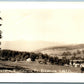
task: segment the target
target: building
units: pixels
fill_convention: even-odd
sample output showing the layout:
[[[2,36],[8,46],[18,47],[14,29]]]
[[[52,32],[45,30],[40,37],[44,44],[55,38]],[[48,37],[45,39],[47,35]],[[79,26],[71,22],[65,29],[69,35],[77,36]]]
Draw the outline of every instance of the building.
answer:
[[[28,62],[31,62],[31,58],[29,58],[25,60]]]
[[[84,67],[84,60],[70,60],[70,61],[69,65],[75,67]]]

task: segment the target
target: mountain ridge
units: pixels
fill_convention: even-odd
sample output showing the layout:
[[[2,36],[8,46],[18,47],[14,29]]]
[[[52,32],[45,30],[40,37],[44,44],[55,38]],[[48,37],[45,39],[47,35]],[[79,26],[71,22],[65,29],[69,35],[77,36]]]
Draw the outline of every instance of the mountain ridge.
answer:
[[[19,40],[15,41],[2,41],[2,46],[1,44],[3,50],[4,49],[10,49],[14,50],[27,51],[32,51],[33,50],[34,51],[39,49],[43,49],[43,48],[55,46],[64,45],[64,44],[56,42],[40,41],[28,41],[22,40]]]
[[[2,46],[1,44],[2,49],[9,49],[23,51],[36,51],[49,50],[59,49],[64,50],[62,49],[68,50],[77,49],[84,48],[84,44],[66,44],[59,42],[61,43],[57,42],[53,42],[43,41],[28,41],[22,40],[19,40],[15,41],[2,41]]]

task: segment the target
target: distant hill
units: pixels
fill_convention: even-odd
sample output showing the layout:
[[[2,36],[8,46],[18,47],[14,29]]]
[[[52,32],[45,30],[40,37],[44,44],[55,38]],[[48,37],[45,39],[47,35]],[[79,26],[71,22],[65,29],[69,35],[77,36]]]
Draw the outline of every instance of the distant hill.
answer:
[[[69,44],[65,45],[64,43],[55,42],[41,41],[28,41],[22,40],[19,40],[15,41],[3,41],[1,46],[3,50],[4,49],[7,49],[21,51],[27,51],[40,52],[45,54],[45,53],[49,55],[54,55],[59,54],[60,56],[63,52],[68,51],[74,52],[75,51],[78,49],[84,49],[84,44],[77,44],[73,45],[75,44],[71,45],[67,45]]]
[[[55,42],[41,41],[28,41],[22,40],[18,40],[16,41],[2,41],[2,46],[1,44],[2,49],[8,49],[22,51],[33,51],[46,48],[49,47],[56,46],[65,45],[62,43]]]
[[[84,48],[84,44],[78,44],[74,45],[70,45],[58,46],[50,47],[42,49],[43,50],[45,50],[50,49],[48,50],[53,49],[62,49],[60,50],[64,49],[62,50],[68,50],[79,49]]]
[[[60,46],[49,47],[38,50],[37,52],[45,53],[49,55],[54,55],[59,54],[60,55],[64,52],[68,51],[73,52],[77,50],[81,50],[84,49],[84,44],[78,44],[74,45],[70,45]]]

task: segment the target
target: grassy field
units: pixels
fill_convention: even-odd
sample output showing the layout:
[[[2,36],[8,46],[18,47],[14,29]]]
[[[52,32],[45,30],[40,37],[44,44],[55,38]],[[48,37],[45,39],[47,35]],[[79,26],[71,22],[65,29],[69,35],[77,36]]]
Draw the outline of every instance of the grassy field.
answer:
[[[36,72],[41,73],[81,73],[81,72],[80,68],[76,67],[71,67],[69,66],[70,67],[64,66],[55,65],[47,64],[40,64],[35,61],[36,62],[31,62],[21,61],[17,62],[5,61],[0,61],[0,73],[38,73]]]

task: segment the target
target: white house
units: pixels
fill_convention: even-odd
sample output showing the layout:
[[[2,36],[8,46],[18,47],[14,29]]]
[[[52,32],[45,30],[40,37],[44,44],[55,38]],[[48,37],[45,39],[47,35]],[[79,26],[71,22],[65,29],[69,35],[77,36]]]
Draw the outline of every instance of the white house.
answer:
[[[29,58],[25,60],[28,62],[31,62],[31,58]]]
[[[73,63],[74,68],[75,67],[79,67],[78,66],[80,67],[80,64],[77,63]]]
[[[80,62],[84,61],[82,60],[74,60],[70,60],[70,64],[69,62],[70,66],[79,67],[84,67],[84,64]],[[72,62],[72,61],[73,61],[73,65]],[[78,62],[78,63],[77,64],[77,62]]]

